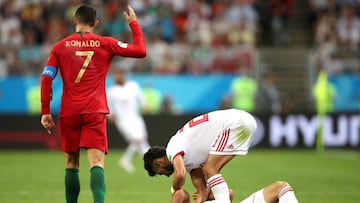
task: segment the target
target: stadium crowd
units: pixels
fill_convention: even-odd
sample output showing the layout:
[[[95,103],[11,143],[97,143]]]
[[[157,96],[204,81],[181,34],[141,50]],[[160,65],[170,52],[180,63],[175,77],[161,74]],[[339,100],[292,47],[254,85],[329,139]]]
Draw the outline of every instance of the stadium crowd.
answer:
[[[360,2],[357,0],[310,0],[310,13],[309,17],[313,30],[314,35],[313,42],[314,63],[316,68],[326,70],[329,76],[346,72],[360,74],[359,48],[360,42]]]
[[[133,6],[138,15],[138,20],[142,26],[146,36],[147,42],[148,56],[139,62],[131,59],[118,60],[121,66],[129,69],[133,72],[141,72],[161,74],[171,74],[188,73],[193,74],[216,73],[234,73],[238,71],[239,67],[252,68],[252,61],[255,48],[258,16],[252,0],[193,0],[183,1],[161,0],[68,0],[31,0],[27,1],[15,0],[0,0],[0,7],[1,14],[0,23],[0,76],[7,76],[37,74],[42,70],[42,66],[53,44],[72,32],[72,17],[76,8],[81,4],[90,4],[97,8],[99,20],[103,22],[96,32],[103,35],[109,35],[124,41],[129,40],[129,30],[121,14],[128,4]]]
[[[26,1],[18,0],[0,0],[0,77],[17,76],[40,75],[47,57],[53,45],[64,37],[74,32],[72,22],[75,9],[82,4],[89,4],[96,7],[101,26],[97,27],[96,33],[115,37],[123,41],[131,40],[129,29],[122,15],[128,4],[132,5],[145,34],[148,53],[146,58],[138,60],[117,57],[113,62],[114,66],[123,68],[133,73],[170,74],[188,74],[195,75],[202,74],[233,73],[237,74],[252,71],[257,64],[256,57],[263,35],[271,35],[272,46],[291,46],[291,32],[286,30],[292,16],[297,10],[295,0],[190,0],[184,1],[162,0],[30,0]],[[323,69],[331,76],[344,73],[359,74],[360,70],[359,52],[360,36],[360,2],[356,0],[308,0],[309,25],[312,30],[312,43],[309,47],[310,63],[315,76],[318,70]],[[261,21],[259,8],[264,4],[268,5],[270,27],[272,30],[268,31]],[[252,82],[254,91],[249,92],[254,100],[257,92],[261,92],[262,80]],[[221,105],[226,106],[232,106],[233,99],[225,95]],[[279,104],[279,94],[272,91],[271,98]],[[243,92],[242,88],[235,87],[239,92]],[[272,87],[276,88],[272,81]]]
[[[125,41],[130,40],[128,29],[120,11],[124,10],[127,4],[131,4],[138,14],[138,18],[145,32],[149,54],[145,59],[139,61],[129,59],[117,60],[120,64],[133,72],[141,72],[161,74],[171,74],[188,73],[192,74],[221,73],[236,73],[242,68],[251,69],[254,65],[254,56],[256,52],[257,34],[261,27],[256,6],[261,0],[193,0],[183,1],[161,0],[33,0],[26,1],[15,0],[0,0],[0,76],[26,75],[39,73],[53,44],[69,34],[73,32],[72,23],[72,17],[75,10],[80,4],[89,4],[95,6],[98,11],[99,20],[103,22],[96,32],[103,35],[109,35]],[[346,71],[359,72],[358,50],[360,39],[360,3],[356,0],[309,0],[309,20],[314,32],[313,47],[315,55],[316,67],[325,67],[330,74]],[[279,24],[278,20],[290,16],[294,8],[290,7],[279,19],[275,17],[281,15],[278,8],[286,4],[293,5],[294,0],[270,0],[270,6],[274,27]]]

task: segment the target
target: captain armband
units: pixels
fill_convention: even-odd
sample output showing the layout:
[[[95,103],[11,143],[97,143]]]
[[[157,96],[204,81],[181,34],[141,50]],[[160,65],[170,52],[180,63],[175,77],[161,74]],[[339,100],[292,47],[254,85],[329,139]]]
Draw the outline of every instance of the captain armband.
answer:
[[[52,78],[53,79],[56,77],[58,69],[53,66],[47,65],[46,67],[45,65],[42,75],[44,76],[48,76]]]

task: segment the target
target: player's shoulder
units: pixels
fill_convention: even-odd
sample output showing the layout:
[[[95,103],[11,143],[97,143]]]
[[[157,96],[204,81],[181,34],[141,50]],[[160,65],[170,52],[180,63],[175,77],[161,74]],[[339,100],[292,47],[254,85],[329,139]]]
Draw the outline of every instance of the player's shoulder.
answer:
[[[179,139],[182,139],[180,138],[179,138],[178,133],[176,134],[171,137],[170,138],[167,144],[166,149],[169,150],[173,148],[179,144]]]

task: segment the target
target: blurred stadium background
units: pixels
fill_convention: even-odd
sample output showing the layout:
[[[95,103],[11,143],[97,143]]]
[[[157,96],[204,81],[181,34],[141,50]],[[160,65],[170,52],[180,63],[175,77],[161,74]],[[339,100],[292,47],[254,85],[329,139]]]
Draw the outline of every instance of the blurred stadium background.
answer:
[[[154,111],[144,115],[150,135],[150,144],[164,145],[172,134],[192,116],[204,112],[230,107],[243,108],[254,114],[258,120],[259,128],[253,146],[254,153],[231,164],[224,172],[231,179],[233,174],[249,173],[249,177],[237,176],[231,184],[244,196],[277,179],[288,179],[297,190],[300,202],[360,202],[359,192],[360,187],[359,172],[360,121],[359,117],[360,81],[359,45],[360,41],[360,2],[356,0],[188,0],[184,1],[156,0],[0,0],[0,160],[3,165],[0,170],[0,202],[62,202],[62,158],[59,149],[58,135],[48,136],[40,125],[40,104],[39,79],[45,61],[52,46],[63,37],[73,32],[72,17],[77,6],[83,3],[91,4],[98,9],[100,25],[95,31],[99,34],[112,36],[124,41],[131,41],[130,32],[120,12],[129,4],[133,6],[146,36],[148,54],[146,58],[139,60],[115,58],[112,67],[126,69],[129,78],[139,82]],[[108,125],[110,152],[108,156],[109,202],[167,202],[169,180],[161,178],[152,182],[141,170],[141,158],[137,164],[139,169],[134,177],[123,174],[116,164],[125,143],[113,126]],[[58,114],[62,84],[59,75],[54,81],[52,111]],[[325,150],[316,151],[317,137],[320,126]],[[319,114],[324,107],[327,114],[322,124]],[[141,187],[136,180],[137,175],[145,180]],[[114,83],[110,72],[107,82],[108,87]],[[43,171],[43,177],[36,177],[37,171]],[[326,79],[318,77],[321,70]],[[129,185],[129,189],[123,187],[124,182]],[[90,192],[85,197],[89,203]],[[249,166],[242,164],[243,159]]]

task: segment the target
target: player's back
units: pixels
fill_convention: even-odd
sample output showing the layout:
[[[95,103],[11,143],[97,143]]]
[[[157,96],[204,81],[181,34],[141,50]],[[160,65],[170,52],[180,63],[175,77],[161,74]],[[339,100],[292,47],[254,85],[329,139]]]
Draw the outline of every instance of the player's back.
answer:
[[[105,82],[106,76],[111,60],[114,55],[113,52],[108,44],[111,39],[107,37],[103,37],[95,34],[87,33],[75,33],[60,41],[54,48],[52,52],[56,56],[59,67],[63,82],[63,90],[62,103],[60,115],[77,114],[98,112],[103,113],[108,113],[108,110],[105,93]]]
[[[228,109],[226,110],[221,110],[215,111],[195,117],[184,125],[170,140],[167,147],[169,154],[176,154],[181,151],[185,152],[184,153],[184,159],[185,165],[188,170],[198,166],[198,165],[203,163],[207,158],[211,148],[215,141],[218,137],[223,132],[225,125],[231,125],[236,120],[242,119],[242,115],[248,115],[248,113],[240,110],[232,109]]]
[[[192,119],[183,126],[176,134],[183,134],[181,135],[189,138],[188,141],[193,143],[198,141],[204,144],[204,140],[212,140],[216,138],[219,134],[219,129],[227,122],[232,122],[235,118],[235,120],[240,119],[235,114],[241,110],[231,109],[225,110],[219,110],[207,113],[196,117]]]

